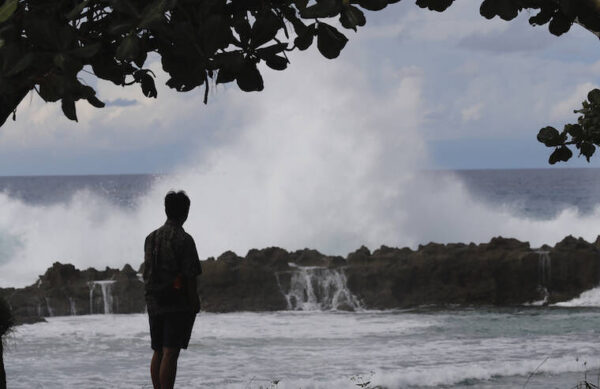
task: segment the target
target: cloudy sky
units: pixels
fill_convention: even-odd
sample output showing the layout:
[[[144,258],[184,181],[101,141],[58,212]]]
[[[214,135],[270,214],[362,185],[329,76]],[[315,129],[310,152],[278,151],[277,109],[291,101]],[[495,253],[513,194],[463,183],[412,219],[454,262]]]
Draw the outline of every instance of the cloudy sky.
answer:
[[[424,169],[526,168],[547,167],[548,150],[534,139],[540,127],[577,120],[572,110],[578,107],[588,90],[595,86],[600,72],[599,42],[595,36],[576,25],[566,36],[554,37],[543,27],[530,27],[527,12],[511,22],[485,20],[478,14],[479,1],[462,0],[442,14],[421,9],[411,2],[401,2],[376,13],[367,13],[367,25],[356,33],[347,32],[350,41],[338,59],[332,61],[322,58],[314,46],[307,52],[293,53],[291,66],[284,72],[265,70],[266,91],[259,93],[243,93],[234,85],[214,88],[207,106],[202,103],[202,91],[179,94],[164,87],[165,76],[159,74],[159,99],[146,99],[137,87],[122,88],[103,83],[97,85],[99,97],[109,104],[106,108],[98,110],[84,103],[78,103],[79,123],[72,123],[63,116],[58,104],[44,104],[33,93],[19,106],[16,122],[10,121],[0,129],[0,175],[151,173],[172,172],[191,164],[200,165],[224,146],[245,141],[248,126],[294,128],[297,141],[306,141],[318,127],[325,138],[328,132],[347,130],[346,144],[335,146],[350,154],[364,142],[351,134],[355,125],[368,126],[374,137],[399,143],[396,153],[413,153],[411,164]],[[271,131],[266,128],[251,133],[264,141],[268,150],[276,149]],[[570,162],[569,166],[598,166],[579,161]],[[299,150],[290,150],[286,157],[298,157]],[[158,71],[158,62],[151,65]]]

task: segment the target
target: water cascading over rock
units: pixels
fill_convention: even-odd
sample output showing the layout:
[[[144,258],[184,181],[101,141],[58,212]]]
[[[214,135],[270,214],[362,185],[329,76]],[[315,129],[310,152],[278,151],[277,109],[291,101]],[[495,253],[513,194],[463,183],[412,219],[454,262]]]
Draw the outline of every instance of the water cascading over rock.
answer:
[[[538,287],[543,298],[542,304],[547,304],[550,295],[551,279],[551,258],[548,251],[543,251],[541,250],[537,252],[539,256],[538,267]]]
[[[94,312],[94,291],[96,288],[96,286],[100,286],[102,294],[103,304],[103,314],[109,314],[113,312],[113,304],[112,285],[116,282],[113,280],[102,280],[100,281],[89,281],[90,295],[89,294],[90,302],[90,313],[93,314]]]
[[[287,305],[289,310],[341,310],[354,311],[361,308],[359,301],[350,291],[347,287],[347,281],[342,269],[330,269],[318,267],[295,267],[291,272],[288,286],[283,286],[280,280],[280,274],[277,274],[278,281],[282,294],[286,297]]]

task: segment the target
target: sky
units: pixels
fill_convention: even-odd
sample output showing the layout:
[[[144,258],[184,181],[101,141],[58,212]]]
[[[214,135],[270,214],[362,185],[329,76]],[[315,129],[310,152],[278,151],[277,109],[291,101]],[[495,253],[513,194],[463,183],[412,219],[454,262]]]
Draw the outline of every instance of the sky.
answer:
[[[265,92],[245,94],[234,84],[213,88],[207,105],[202,104],[203,90],[180,94],[168,89],[157,58],[150,58],[148,65],[158,73],[159,99],[146,99],[137,86],[123,88],[107,83],[90,81],[107,107],[98,110],[83,102],[77,103],[79,123],[70,122],[62,113],[59,104],[46,104],[33,92],[19,105],[16,122],[9,120],[0,130],[0,175],[122,174],[127,173],[172,173],[194,164],[199,166],[224,147],[244,140],[246,125],[261,125],[270,114],[281,128],[298,127],[298,140],[312,136],[312,128],[345,126],[349,122],[371,127],[372,135],[385,142],[391,137],[411,148],[399,147],[396,152],[419,154],[411,158],[411,166],[425,169],[546,168],[549,150],[536,140],[537,131],[548,124],[557,127],[577,119],[572,110],[579,107],[587,92],[596,85],[600,72],[597,37],[577,25],[561,37],[552,36],[545,27],[529,26],[527,11],[509,23],[496,18],[490,21],[479,16],[479,1],[462,0],[442,14],[421,9],[411,2],[400,2],[378,12],[367,12],[367,25],[358,31],[344,30],[350,40],[338,59],[328,60],[320,56],[315,46],[304,52],[292,52],[290,66],[282,73],[264,68]],[[356,98],[362,101],[354,112],[339,105],[341,100]],[[596,158],[591,164],[575,158],[565,167],[599,166]],[[298,99],[298,82],[309,91],[304,99]],[[352,154],[354,145],[350,134],[344,151]],[[269,143],[269,131],[255,133]],[[277,115],[270,111],[282,111],[286,115]]]

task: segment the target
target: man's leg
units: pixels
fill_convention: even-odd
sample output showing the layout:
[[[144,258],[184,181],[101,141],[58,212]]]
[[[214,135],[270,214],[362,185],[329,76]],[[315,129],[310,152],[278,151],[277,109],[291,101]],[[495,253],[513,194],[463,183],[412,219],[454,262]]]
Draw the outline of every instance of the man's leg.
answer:
[[[160,374],[160,369],[162,357],[162,351],[154,351],[153,358],[152,356],[150,371],[151,369],[151,377],[154,389],[161,389],[160,378],[159,380]]]
[[[174,386],[176,375],[177,366],[177,362],[180,350],[179,348],[163,347],[162,360],[160,366],[160,389],[172,389]]]

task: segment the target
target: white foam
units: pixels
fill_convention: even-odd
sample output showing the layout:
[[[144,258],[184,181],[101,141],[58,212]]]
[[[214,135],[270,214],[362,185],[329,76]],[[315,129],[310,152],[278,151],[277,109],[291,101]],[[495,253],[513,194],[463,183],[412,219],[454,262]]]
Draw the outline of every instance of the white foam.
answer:
[[[200,314],[197,319],[189,349],[181,355],[177,381],[184,387],[257,388],[275,379],[282,380],[277,388],[347,388],[355,386],[350,378],[360,376],[371,381],[372,386],[383,385],[388,388],[402,388],[412,386],[462,385],[463,381],[507,380],[524,384],[530,373],[537,371],[539,375],[532,378],[537,382],[565,383],[563,373],[580,373],[586,369],[600,365],[598,345],[593,340],[596,321],[591,315],[575,322],[569,314],[554,314],[550,319],[564,329],[564,334],[543,335],[544,330],[529,328],[545,316],[518,315],[510,317],[511,325],[530,330],[512,331],[510,337],[503,336],[502,319],[509,320],[504,314],[463,312],[430,314],[395,314],[378,312],[345,313],[301,312],[263,313]],[[78,387],[83,389],[104,387],[118,381],[123,388],[139,387],[150,383],[147,368],[150,356],[147,315],[94,315],[49,318],[47,323],[20,326],[8,340],[5,359],[9,376],[20,378],[9,383],[15,388],[28,388],[47,383],[52,387]],[[481,337],[481,332],[468,333],[460,324],[469,324],[469,318],[485,320],[491,326],[493,335]]]
[[[563,307],[600,307],[600,286],[589,290],[582,293],[577,297],[569,301],[565,302],[560,302],[553,305]]]

